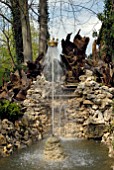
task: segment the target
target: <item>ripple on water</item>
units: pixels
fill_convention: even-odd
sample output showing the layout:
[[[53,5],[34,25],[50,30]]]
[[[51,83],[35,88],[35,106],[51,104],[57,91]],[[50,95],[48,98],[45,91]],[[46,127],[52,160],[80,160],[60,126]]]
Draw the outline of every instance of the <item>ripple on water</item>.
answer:
[[[20,153],[16,153],[10,157],[5,159],[3,159],[3,163],[2,164],[0,160],[0,170],[14,170],[12,169],[19,170],[100,170],[111,170],[110,165],[111,167],[110,160],[107,155],[108,153],[105,147],[98,142],[82,140],[67,140],[63,139],[62,142],[64,149],[68,156],[64,161],[48,161],[44,160],[43,155],[43,148],[45,141],[43,141],[31,147],[19,152]]]

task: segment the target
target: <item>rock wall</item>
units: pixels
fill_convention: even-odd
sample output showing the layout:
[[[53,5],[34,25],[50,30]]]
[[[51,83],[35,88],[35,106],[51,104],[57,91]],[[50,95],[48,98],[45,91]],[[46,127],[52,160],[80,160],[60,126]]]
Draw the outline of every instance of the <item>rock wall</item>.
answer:
[[[80,113],[77,114],[83,118],[83,122],[84,131],[85,135],[89,138],[101,138],[105,130],[106,130],[105,127],[109,126],[111,120],[112,112],[112,108],[114,88],[109,88],[106,86],[102,86],[93,80],[96,79],[92,76],[92,72],[87,70],[86,73],[86,75],[80,77],[81,82],[79,84],[75,92],[76,96],[77,94],[77,98],[76,100],[80,102],[78,103],[80,107],[78,109]],[[82,98],[82,101],[80,101],[80,98]]]
[[[39,140],[43,138],[44,132],[45,134],[48,130],[49,120],[48,111],[50,114],[50,108],[48,108],[45,102],[44,97],[45,99],[46,89],[48,87],[49,83],[47,83],[43,77],[37,77],[37,80],[33,82],[30,89],[28,90],[26,99],[23,103],[24,107],[28,108],[21,119],[14,122],[14,123],[6,119],[2,120],[0,120],[0,156],[7,156],[14,152],[16,149],[20,149],[24,147],[26,147]],[[46,88],[42,88],[44,87],[46,87]],[[46,82],[46,86],[45,85]]]
[[[113,107],[112,106],[113,100],[114,88],[109,88],[106,86],[102,86],[98,83],[95,81],[95,77],[93,76],[91,71],[87,70],[86,69],[86,74],[79,77],[81,81],[78,85],[74,93],[75,97],[72,99],[67,100],[66,104],[67,106],[65,112],[66,116],[65,119],[67,119],[66,123],[61,127],[58,129],[59,133],[60,134],[65,137],[81,137],[95,139],[101,139],[107,128],[110,124],[111,119],[112,115],[112,111]]]
[[[0,155],[5,156],[10,155],[14,151],[30,145],[34,142],[42,139],[45,134],[51,132],[51,109],[52,103],[56,110],[61,107],[60,106],[65,104],[66,108],[59,113],[61,116],[61,125],[58,127],[56,127],[56,122],[54,132],[56,135],[60,135],[66,137],[79,137],[93,139],[100,139],[109,146],[110,155],[113,155],[113,142],[114,136],[113,129],[113,108],[114,88],[110,88],[106,86],[103,86],[96,82],[94,77],[91,71],[86,70],[86,74],[81,76],[80,77],[80,82],[77,87],[73,94],[75,96],[67,99],[61,98],[54,98],[55,101],[51,102],[52,83],[45,80],[44,76],[38,76],[36,80],[32,84],[30,88],[27,93],[26,99],[22,104],[27,108],[22,119],[18,120],[13,123],[5,119],[0,121]],[[57,91],[62,92],[60,88],[56,83],[55,88],[55,95]],[[56,119],[57,114],[55,111],[55,118],[57,123],[60,122]]]
[[[77,95],[77,99],[81,97],[81,95],[83,99],[82,104],[80,108],[85,115],[87,116],[87,112],[88,112],[88,116],[87,119],[84,120],[83,125],[84,129],[84,133],[87,138],[91,138],[93,139],[98,138],[102,139],[101,141],[108,146],[109,150],[109,155],[110,157],[114,157],[114,100],[113,102],[114,96],[114,88],[110,88],[99,84],[94,81],[95,78],[92,76],[92,72],[88,70],[86,71],[86,75],[80,77],[81,83],[80,82],[75,92]],[[83,108],[87,108],[85,109],[83,111]]]

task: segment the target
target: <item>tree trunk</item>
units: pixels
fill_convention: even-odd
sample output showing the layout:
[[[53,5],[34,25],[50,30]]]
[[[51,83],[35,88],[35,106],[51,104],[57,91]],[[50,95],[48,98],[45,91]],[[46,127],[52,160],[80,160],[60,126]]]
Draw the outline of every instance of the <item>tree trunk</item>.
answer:
[[[31,34],[30,25],[29,18],[28,5],[28,1],[26,0],[19,0],[20,6],[21,17],[22,27],[23,44],[23,48],[24,52],[23,50],[24,58],[24,62],[29,61],[27,60],[32,61],[32,49]]]
[[[45,55],[47,47],[47,44],[48,34],[49,36],[48,31],[48,9],[47,0],[39,0],[39,54],[44,53]]]
[[[19,6],[19,1],[17,0],[10,0],[11,6],[12,8],[11,9],[13,20],[12,18],[12,23],[14,38],[16,50],[16,54],[17,64],[19,64],[23,62],[24,62],[23,49],[23,43],[22,32],[21,17]]]

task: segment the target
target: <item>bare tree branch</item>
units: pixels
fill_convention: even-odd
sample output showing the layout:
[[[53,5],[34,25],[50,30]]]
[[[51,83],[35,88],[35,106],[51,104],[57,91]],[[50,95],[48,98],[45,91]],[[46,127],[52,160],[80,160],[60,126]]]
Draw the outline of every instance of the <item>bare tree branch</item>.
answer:
[[[0,16],[10,23],[12,24],[11,20],[8,19],[4,14],[0,13]]]
[[[5,31],[5,21],[4,23],[3,30],[2,31],[6,39],[6,43],[9,55],[11,57],[12,63],[13,68],[15,65],[14,59],[12,53],[11,52],[10,45],[10,41],[8,36]]]
[[[11,5],[3,0],[0,0],[0,4],[1,3],[7,6],[11,9]]]

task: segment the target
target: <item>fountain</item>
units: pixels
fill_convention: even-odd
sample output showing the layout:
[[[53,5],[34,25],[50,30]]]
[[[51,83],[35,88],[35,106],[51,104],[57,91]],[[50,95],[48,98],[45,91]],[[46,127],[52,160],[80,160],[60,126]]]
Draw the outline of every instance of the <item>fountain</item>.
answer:
[[[59,82],[61,81],[61,77],[63,73],[63,71],[60,63],[60,59],[59,52],[57,47],[58,43],[58,40],[55,40],[53,37],[53,39],[49,41],[48,45],[48,49],[43,62],[43,68],[44,66],[43,72],[45,76],[46,80],[52,82],[53,85],[53,82]]]
[[[55,137],[54,132],[55,127],[54,126],[54,115],[55,117],[54,108],[54,103],[53,105],[55,94],[55,82],[60,82],[61,80],[62,73],[62,69],[60,65],[60,61],[58,51],[57,49],[58,41],[53,38],[50,42],[49,40],[49,45],[47,53],[45,57],[44,64],[44,74],[47,80],[52,82],[52,90],[51,94],[52,102],[51,109],[52,107],[52,136],[48,138],[45,144],[44,151],[44,153],[45,159],[52,160],[62,160],[66,158],[66,156],[60,142],[60,138],[59,140],[58,137]]]
[[[113,170],[109,167],[113,164],[113,160],[111,160],[107,155],[108,151],[106,147],[98,141],[85,140],[74,138],[76,139],[63,139],[62,137],[62,143],[56,136],[55,138],[56,132],[56,121],[54,126],[54,114],[56,115],[53,104],[52,102],[52,133],[53,135],[46,140],[42,140],[35,144],[18,152],[16,152],[12,155],[9,157],[0,159],[0,169],[3,170],[13,170],[11,169],[20,170],[29,170],[27,169],[34,170],[65,170],[94,170],[98,169],[103,170]],[[67,119],[67,112],[65,113],[65,110],[68,105],[64,106],[66,105],[60,101],[60,103],[59,101],[61,107],[58,107],[58,112],[60,117],[58,117],[58,124],[63,127],[63,123],[64,123],[61,118],[62,116],[61,112],[64,112],[64,113]],[[51,94],[52,100],[55,100],[55,90],[54,86],[55,82],[54,78],[55,74],[51,77],[53,77],[52,86],[52,92]],[[49,47],[49,51],[53,52],[57,48],[55,47]],[[63,151],[62,145],[64,146],[64,150]],[[49,61],[53,63],[53,60]],[[66,118],[65,121],[67,121]],[[54,66],[53,69],[55,68]]]
[[[61,77],[63,72],[62,69],[61,65],[60,64],[60,60],[59,53],[57,48],[58,42],[58,40],[55,40],[53,37],[53,39],[49,41],[48,45],[49,45],[46,56],[45,57],[43,64],[44,69],[43,72],[47,81],[50,81],[52,86],[51,87],[51,92],[52,106],[51,104],[52,112],[52,133],[54,136],[54,106],[53,104],[55,96],[55,84],[56,84],[61,81]]]
[[[58,54],[57,50],[57,46],[50,45],[47,52],[44,63],[45,63],[44,72],[46,79],[52,82],[52,91],[51,95],[52,101],[52,129],[51,135],[45,142],[45,139],[31,146],[26,149],[26,148],[21,151],[17,152],[9,157],[0,159],[0,169],[5,170],[13,170],[11,169],[20,170],[29,170],[27,169],[36,170],[34,169],[41,170],[62,170],[94,170],[98,169],[103,170],[113,170],[110,168],[113,163],[113,159],[112,161],[107,155],[108,151],[106,147],[98,141],[87,140],[74,138],[75,139],[65,139],[62,138],[62,144],[61,143],[60,139],[56,136],[56,122],[54,122],[54,120],[56,116],[55,109],[53,103],[55,99],[55,85],[59,81],[61,81],[61,77],[60,75],[57,67],[59,67],[61,71],[62,70],[59,64],[55,67],[55,63],[60,63],[59,62]],[[63,123],[66,123],[68,117],[68,113],[66,110],[68,106],[68,104],[63,102],[63,104],[60,100],[59,104],[60,103],[58,107],[58,122],[59,126],[63,127]],[[63,122],[62,116],[61,112],[63,112],[65,116],[64,118],[65,122]],[[62,146],[62,145],[64,146],[64,150]],[[60,134],[58,135],[61,135],[61,131]]]

